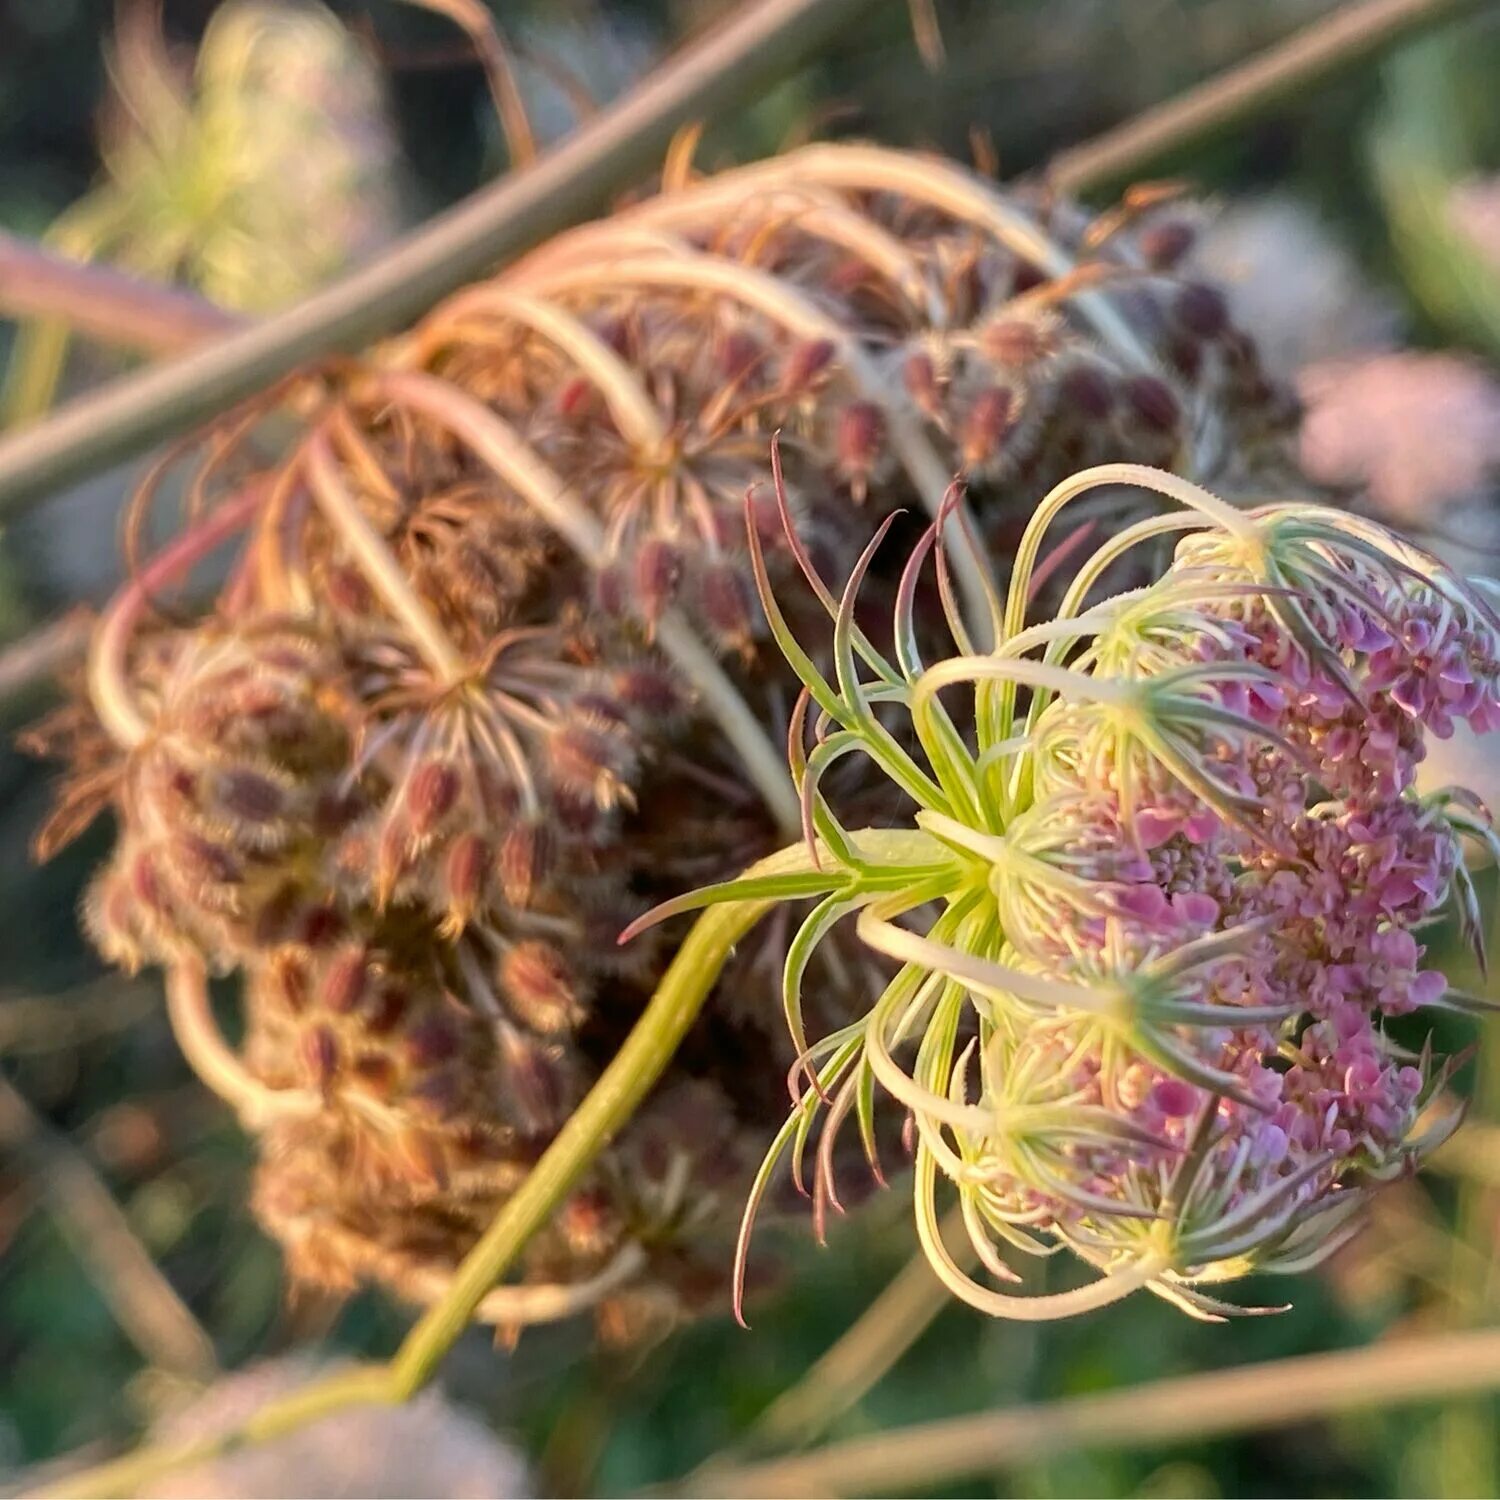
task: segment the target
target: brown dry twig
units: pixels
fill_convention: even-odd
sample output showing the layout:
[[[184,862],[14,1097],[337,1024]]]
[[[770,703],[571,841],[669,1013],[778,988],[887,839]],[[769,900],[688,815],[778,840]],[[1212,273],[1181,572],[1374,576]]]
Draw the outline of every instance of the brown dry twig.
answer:
[[[1091,1448],[1146,1448],[1191,1437],[1194,1441],[1325,1419],[1333,1415],[1490,1391],[1500,1385],[1500,1330],[1490,1329],[1391,1341],[1368,1348],[1304,1356],[1155,1382],[1135,1388],[953,1418],[833,1444],[807,1455],[737,1468],[701,1469],[689,1481],[695,1495],[854,1495],[927,1491],[1001,1468],[1011,1469],[1062,1453]]]
[[[1137,177],[1168,157],[1278,100],[1398,43],[1423,28],[1454,19],[1475,5],[1476,0],[1366,0],[1339,8],[1268,49],[1104,133],[1056,155],[1045,174],[1049,185],[1061,194],[1081,194]]]

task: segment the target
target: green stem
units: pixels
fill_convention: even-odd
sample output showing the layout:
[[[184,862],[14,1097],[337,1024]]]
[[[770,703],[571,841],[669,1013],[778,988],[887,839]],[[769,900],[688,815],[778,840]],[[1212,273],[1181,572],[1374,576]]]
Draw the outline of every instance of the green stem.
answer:
[[[146,1446],[123,1458],[62,1480],[46,1493],[83,1497],[129,1494],[164,1473],[288,1433],[335,1412],[360,1404],[399,1404],[423,1387],[492,1289],[515,1264],[526,1245],[630,1117],[658,1079],[696,1017],[735,944],[775,902],[761,898],[711,907],[696,921],[624,1044],[527,1178],[461,1264],[444,1298],[419,1319],[389,1363],[334,1375],[267,1404],[237,1428],[191,1441]],[[809,851],[800,844],[768,857],[747,871],[747,878],[811,870]],[[871,846],[883,847],[877,834]]]
[[[430,1310],[413,1329],[389,1366],[399,1400],[420,1389],[488,1293],[646,1096],[691,1026],[734,946],[774,903],[762,900],[731,903],[711,909],[697,920],[659,984],[645,1012],[613,1060],[522,1185],[464,1261],[445,1300]],[[799,845],[758,864],[751,873],[768,874],[811,868],[807,850]]]

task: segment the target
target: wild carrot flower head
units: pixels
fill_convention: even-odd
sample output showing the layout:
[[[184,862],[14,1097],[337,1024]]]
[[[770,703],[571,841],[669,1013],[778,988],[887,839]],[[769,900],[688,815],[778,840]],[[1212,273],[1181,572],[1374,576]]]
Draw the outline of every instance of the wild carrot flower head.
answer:
[[[877,1084],[910,1115],[918,1234],[941,1277],[966,1301],[999,1315],[1035,1319],[1098,1307],[1142,1286],[1202,1317],[1234,1310],[1205,1289],[1248,1273],[1309,1267],[1343,1243],[1371,1186],[1406,1169],[1457,1123],[1436,1106],[1448,1069],[1398,1043],[1387,1022],[1415,1010],[1463,1004],[1429,960],[1423,934],[1450,907],[1475,941],[1480,927],[1458,840],[1465,831],[1493,840],[1485,810],[1461,790],[1420,797],[1413,780],[1427,734],[1446,735],[1458,720],[1487,731],[1500,711],[1500,626],[1482,598],[1438,562],[1373,524],[1315,506],[1278,505],[1241,513],[1173,475],[1117,464],[1079,474],[1047,495],[1021,544],[1008,593],[983,623],[948,615],[959,654],[926,662],[911,615],[918,571],[931,556],[949,601],[941,522],[917,549],[898,594],[890,653],[879,651],[854,623],[854,599],[875,543],[832,612],[831,673],[814,664],[765,593],[770,624],[806,686],[791,745],[806,821],[808,874],[720,886],[676,907],[743,895],[821,898],[789,949],[784,1000],[802,1056],[793,1110],[764,1167],[758,1194],[785,1149],[801,1151],[826,1106],[825,1138],[852,1112],[870,1144]],[[1081,564],[1052,621],[1027,624],[1028,596],[1044,530],[1070,499],[1103,484],[1141,485],[1186,507],[1128,528]],[[801,986],[810,950],[837,921],[854,915],[863,941],[898,967],[863,1019],[819,1040],[802,1035]],[[819,787],[828,765],[861,754],[904,792],[910,809],[901,828],[849,832]],[[1064,1244],[1100,1273],[1082,1289],[1029,1298],[991,1284],[1015,1279],[999,1249],[1046,1253]],[[1106,599],[1096,585],[1115,562],[1172,531],[1184,533],[1159,582]],[[986,1277],[962,1271],[938,1233],[939,1181],[955,1188]],[[823,1150],[816,1196],[837,1202]]]

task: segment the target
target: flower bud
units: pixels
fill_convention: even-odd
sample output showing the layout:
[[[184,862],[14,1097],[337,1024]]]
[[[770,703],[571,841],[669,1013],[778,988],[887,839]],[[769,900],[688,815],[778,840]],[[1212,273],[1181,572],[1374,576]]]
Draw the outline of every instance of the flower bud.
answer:
[[[1059,408],[1089,423],[1103,422],[1113,411],[1115,397],[1114,384],[1106,370],[1095,362],[1080,362],[1069,368],[1059,383],[1057,398]]]
[[[708,564],[700,570],[697,581],[697,600],[700,614],[718,641],[725,646],[743,651],[748,649],[753,638],[752,618],[748,591],[740,570],[731,563],[721,561]]]
[[[676,548],[664,541],[653,538],[643,543],[636,554],[633,570],[635,582],[635,601],[638,612],[649,623],[653,623],[675,596],[681,569],[681,560]]]
[[[991,387],[980,392],[974,399],[965,415],[962,432],[962,455],[965,467],[970,470],[976,470],[997,456],[1014,418],[1015,392],[1001,387]]]
[[[1177,323],[1182,329],[1200,339],[1213,341],[1230,327],[1228,304],[1222,292],[1207,284],[1195,282],[1181,286],[1172,301],[1172,312]]]
[[[1056,354],[1061,345],[1062,326],[1052,317],[1005,315],[984,324],[979,333],[979,345],[984,354],[997,365],[1009,370],[1024,371]]]
[[[936,364],[931,354],[926,349],[918,349],[909,354],[903,362],[902,371],[903,383],[914,404],[929,417],[936,419],[942,408],[942,400]]]
[[[335,955],[327,962],[318,996],[324,1008],[337,1015],[345,1015],[356,1009],[365,998],[372,978],[366,953],[363,947],[347,948]]]
[[[325,1025],[318,1025],[303,1033],[302,1058],[306,1074],[313,1087],[326,1094],[330,1091],[339,1067],[339,1046],[333,1030]]]
[[[476,914],[483,901],[491,859],[489,843],[478,833],[465,833],[455,838],[449,847],[443,865],[443,904],[445,913],[444,932],[453,935],[463,931]]]
[[[235,820],[253,825],[268,825],[282,816],[286,808],[284,789],[269,777],[251,769],[236,766],[219,775],[214,791],[215,799],[226,815]]]
[[[548,779],[563,794],[574,794],[599,809],[607,809],[630,799],[630,790],[625,778],[633,768],[633,757],[627,740],[621,731],[600,721],[582,718],[564,723],[550,733],[546,741]]]
[[[869,483],[882,456],[886,437],[886,422],[882,410],[873,403],[863,400],[850,402],[839,415],[836,438],[836,466],[838,474],[848,483],[856,501],[863,501],[868,491]]]
[[[760,341],[743,329],[736,329],[725,333],[719,342],[717,350],[717,362],[722,375],[730,381],[739,381],[756,369],[765,360],[765,351]]]
[[[514,909],[524,911],[531,907],[541,887],[550,877],[556,862],[557,848],[555,834],[545,824],[528,822],[511,825],[502,836],[496,857],[496,873],[504,899]]]
[[[784,365],[782,387],[788,395],[795,397],[811,393],[825,378],[832,364],[836,351],[834,343],[826,338],[799,342],[792,347]]]
[[[1180,219],[1162,219],[1143,228],[1137,237],[1137,246],[1146,262],[1152,269],[1160,271],[1169,270],[1178,264],[1192,248],[1197,237],[1192,225]]]
[[[571,1104],[573,1085],[561,1049],[529,1036],[512,1026],[502,1024],[497,1027],[498,1053],[504,1091],[504,1104],[518,1129],[525,1135],[537,1136],[554,1130]]]
[[[456,805],[460,789],[459,774],[452,765],[442,760],[427,760],[418,765],[408,781],[403,800],[412,833],[420,838],[430,835]]]
[[[541,1035],[556,1035],[575,1029],[584,1015],[576,980],[564,956],[553,944],[531,938],[511,946],[500,960],[499,979],[504,997],[518,1020]]]
[[[581,374],[565,380],[559,387],[554,399],[556,409],[560,416],[569,421],[579,421],[597,409],[598,404],[596,387],[590,379]]]
[[[684,707],[683,692],[677,680],[666,667],[652,664],[636,664],[613,672],[610,677],[610,692],[632,718],[638,718],[655,729],[680,714]]]

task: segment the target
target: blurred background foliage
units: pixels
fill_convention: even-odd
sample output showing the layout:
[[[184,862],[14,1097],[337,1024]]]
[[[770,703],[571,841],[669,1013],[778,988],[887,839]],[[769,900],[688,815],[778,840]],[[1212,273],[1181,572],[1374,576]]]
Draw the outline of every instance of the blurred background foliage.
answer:
[[[37,870],[25,850],[43,814],[46,773],[7,748],[12,733],[44,704],[35,691],[0,702],[0,1475],[74,1449],[104,1452],[181,1403],[212,1374],[313,1344],[344,1355],[383,1355],[406,1317],[373,1295],[342,1306],[285,1302],[276,1257],[244,1207],[248,1149],[226,1112],[190,1079],[158,1014],[154,982],[104,981],[78,934],[74,904],[105,831]],[[1378,506],[1480,571],[1493,567],[1500,463],[1500,16],[1493,5],[1160,162],[1204,194],[1204,256],[1240,301],[1241,320],[1302,387],[1309,409],[1306,460],[1319,478],[1371,485]],[[183,167],[185,128],[142,120],[150,81],[134,70],[108,0],[6,0],[0,8],[0,228],[194,283],[233,306],[279,301],[505,169],[506,149],[481,69],[450,20],[385,0],[336,7],[347,30],[321,72],[300,52],[296,81],[263,78],[270,120],[320,82],[345,152],[311,185],[303,131],[256,139],[261,158],[228,218],[142,162],[131,132],[171,141],[160,160]],[[1492,1323],[1500,1213],[1500,1050],[1489,1037],[1475,1068],[1475,1118],[1438,1169],[1385,1195],[1372,1226],[1322,1274],[1296,1282],[1291,1313],[1207,1328],[1142,1297],[1070,1325],[1016,1326],[945,1306],[872,1390],[828,1423],[827,1435],[847,1435],[998,1406],[1098,1391],[1278,1356],[1361,1345],[1396,1331]],[[937,0],[946,62],[924,68],[900,4],[879,4],[838,49],[731,121],[714,122],[699,156],[707,164],[759,155],[812,134],[851,133],[993,161],[1011,176],[1205,77],[1331,9],[1317,0]],[[525,1459],[533,1493],[615,1493],[687,1473],[716,1452],[755,1452],[757,1421],[857,1319],[912,1255],[909,1217],[895,1192],[817,1249],[807,1232],[786,1235],[784,1287],[756,1310],[750,1334],[716,1317],[631,1357],[593,1350],[583,1330],[530,1331],[512,1352],[471,1333],[445,1369],[445,1387]],[[943,1484],[933,1492],[1055,1495],[1500,1494],[1500,1404],[1489,1400],[1136,1453],[1084,1452]],[[540,136],[555,138],[572,117],[558,68],[609,98],[717,8],[700,0],[530,0],[499,11]],[[0,566],[0,641],[109,586],[119,572],[112,523],[131,475],[98,481],[11,530]],[[472,1468],[388,1465],[384,1493],[515,1493],[514,1459],[444,1425],[454,1414],[429,1404],[402,1445],[464,1456]],[[117,369],[113,355],[54,349],[32,407]],[[163,24],[175,66],[191,59],[217,9],[212,0],[168,0]],[[278,221],[256,181],[302,196]],[[143,1249],[166,1279],[140,1281],[128,1256]],[[320,1484],[304,1452],[284,1492]],[[1500,768],[1478,767],[1479,785],[1500,788]]]

